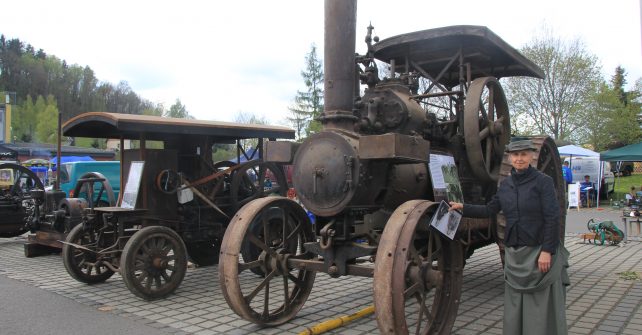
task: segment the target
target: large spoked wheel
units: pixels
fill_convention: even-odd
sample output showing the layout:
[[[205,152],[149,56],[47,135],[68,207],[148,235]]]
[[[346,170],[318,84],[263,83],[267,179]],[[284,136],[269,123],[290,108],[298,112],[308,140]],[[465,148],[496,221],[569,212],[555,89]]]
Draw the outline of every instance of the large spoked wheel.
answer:
[[[377,252],[374,276],[374,299],[378,326],[381,334],[449,334],[456,318],[462,285],[463,257],[461,245],[457,242],[452,241],[427,224],[439,205],[430,201],[414,200],[405,203],[396,209],[385,226]]]
[[[274,195],[285,196],[288,189],[286,178],[282,168],[274,163],[257,160],[247,162],[235,172],[232,178],[231,193],[231,201],[234,212],[244,205],[255,199],[270,195]]]
[[[234,312],[243,318],[260,325],[276,326],[291,320],[303,306],[309,295],[313,285],[316,272],[302,268],[293,268],[287,261],[297,259],[314,259],[314,255],[304,252],[302,243],[315,241],[308,218],[302,207],[292,200],[281,197],[268,197],[252,201],[239,210],[230,223],[224,236],[221,249],[221,259],[219,265],[219,280],[225,299]],[[245,260],[241,254],[241,249],[246,240],[261,251],[257,259]],[[272,237],[272,228],[277,222],[281,224],[281,235]],[[263,235],[260,239],[254,232],[257,224],[263,228]],[[266,276],[258,277],[253,273],[252,268],[259,268]],[[275,211],[279,212],[280,221],[274,220]]]
[[[168,227],[158,226],[150,226],[142,229],[135,233],[126,243],[121,258],[121,274],[126,285],[131,292],[140,297],[147,300],[152,300],[164,297],[176,290],[181,283],[186,273],[187,263],[186,248],[178,234]]]
[[[90,208],[112,206],[112,207],[116,205],[115,195],[111,186],[107,178],[103,174],[96,172],[90,172],[81,176],[74,188],[73,193],[73,197],[86,199]]]
[[[98,254],[99,248],[98,234],[94,228],[85,229],[81,223],[72,229],[67,236],[66,241],[83,247],[79,248],[69,244],[63,244],[62,253],[63,263],[67,271],[72,277],[78,281],[89,284],[94,284],[103,282],[110,278],[114,273],[112,270],[105,265],[105,261],[102,256]]]
[[[475,176],[486,181],[497,181],[499,176],[503,151],[510,138],[510,129],[509,110],[503,90],[496,78],[490,77],[483,77],[473,80],[468,91],[464,108],[464,130],[466,150],[470,166]]]
[[[0,223],[0,237],[13,237],[18,236],[24,233],[28,230],[28,225],[32,218],[35,212],[36,201],[31,197],[31,190],[36,189],[44,190],[44,186],[42,182],[35,173],[27,168],[20,165],[10,163],[0,164],[0,204],[3,208],[0,212],[2,219]]]
[[[541,172],[551,177],[553,180],[555,191],[560,209],[560,218],[559,222],[560,228],[560,238],[562,242],[564,241],[566,216],[567,209],[566,202],[566,184],[563,178],[561,161],[557,147],[552,138],[548,137],[530,137],[537,150],[535,152],[531,166],[535,167]],[[504,242],[506,222],[505,217],[501,211],[497,216],[497,243],[499,247],[502,263],[504,259]],[[505,153],[502,164],[499,183],[509,176],[512,168],[509,155]],[[592,222],[588,221],[587,227]]]

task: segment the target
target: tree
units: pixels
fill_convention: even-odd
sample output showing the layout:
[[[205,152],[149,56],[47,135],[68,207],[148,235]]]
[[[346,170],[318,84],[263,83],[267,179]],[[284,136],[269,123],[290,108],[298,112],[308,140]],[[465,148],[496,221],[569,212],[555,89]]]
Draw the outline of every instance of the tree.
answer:
[[[56,101],[53,95],[48,95],[44,108],[39,106],[41,101],[45,100],[39,95],[36,105],[37,114],[36,137],[39,143],[56,143],[58,110]]]
[[[579,129],[585,127],[588,110],[600,82],[600,68],[597,64],[597,58],[586,50],[581,40],[564,41],[553,36],[549,31],[545,31],[542,37],[535,37],[533,41],[521,50],[524,55],[543,69],[545,77],[543,80],[517,77],[509,78],[506,85],[508,102],[515,116],[511,124],[515,133],[532,132],[551,135],[556,139],[563,140],[567,139],[574,140]]]
[[[192,119],[194,117],[191,117],[186,109],[185,104],[184,106],[181,102],[177,97],[176,101],[170,108],[167,112],[165,112],[163,116],[167,117]]]
[[[306,137],[321,129],[321,124],[317,121],[323,110],[323,83],[324,77],[322,63],[318,58],[316,52],[316,46],[312,43],[310,52],[305,56],[305,70],[301,72],[307,91],[297,91],[297,95],[294,99],[294,106],[288,107],[291,115],[288,119],[297,130],[298,136],[300,140],[301,129],[305,129]]]
[[[238,111],[235,117],[235,123],[251,124],[268,125],[267,119],[263,116],[257,116],[252,113],[245,112],[241,111]],[[258,139],[254,138],[244,139],[240,140],[241,145],[244,149],[255,148],[258,146]]]

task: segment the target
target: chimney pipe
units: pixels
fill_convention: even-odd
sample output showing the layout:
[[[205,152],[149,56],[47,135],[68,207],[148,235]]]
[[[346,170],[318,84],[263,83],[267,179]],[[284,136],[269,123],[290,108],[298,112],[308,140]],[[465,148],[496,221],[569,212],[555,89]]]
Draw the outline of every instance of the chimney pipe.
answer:
[[[355,66],[356,16],[357,0],[325,0],[324,64],[324,112],[321,118],[324,128],[336,128],[349,131],[353,131],[356,118],[352,113],[354,96]]]

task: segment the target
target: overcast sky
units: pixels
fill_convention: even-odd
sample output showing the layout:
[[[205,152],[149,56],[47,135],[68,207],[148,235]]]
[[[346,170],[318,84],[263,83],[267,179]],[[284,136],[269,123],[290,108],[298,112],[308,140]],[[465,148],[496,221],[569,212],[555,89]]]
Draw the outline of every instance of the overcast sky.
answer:
[[[178,97],[196,119],[232,121],[239,111],[266,117],[272,124],[284,124],[296,92],[305,89],[300,73],[304,68],[304,58],[313,42],[319,47],[318,56],[323,57],[323,0],[172,1],[122,0],[100,1],[47,0],[43,1],[20,0],[4,2],[1,8],[0,31],[7,38],[17,38],[69,63],[92,67],[98,79],[116,84],[124,80],[144,99],[164,103],[167,109]],[[400,0],[362,0],[358,2],[357,52],[364,53],[366,27],[370,21],[381,39],[408,32],[451,25],[465,24],[486,26],[514,47],[519,48],[528,43],[545,25],[560,37],[568,40],[579,38],[585,42],[588,51],[600,58],[603,75],[608,81],[617,65],[624,66],[629,85],[642,76],[642,52],[640,30],[640,0],[597,1],[591,0],[488,1]]]

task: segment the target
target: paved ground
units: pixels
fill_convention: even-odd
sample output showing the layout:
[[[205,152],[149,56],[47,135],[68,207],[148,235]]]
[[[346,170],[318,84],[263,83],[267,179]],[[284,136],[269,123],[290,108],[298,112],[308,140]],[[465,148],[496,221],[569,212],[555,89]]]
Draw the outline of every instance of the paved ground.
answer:
[[[176,334],[295,334],[322,321],[353,313],[372,304],[372,279],[349,277],[333,279],[324,274],[318,275],[310,298],[294,320],[277,328],[262,329],[237,317],[227,306],[220,292],[216,267],[189,269],[184,281],[176,293],[163,300],[152,302],[143,301],[129,292],[118,275],[101,284],[90,286],[72,280],[64,269],[60,256],[54,255],[28,259],[23,256],[22,245],[24,238],[0,239],[0,275],[25,283],[35,288],[69,298],[81,304],[157,329]],[[584,232],[588,218],[609,219],[621,225],[620,212],[611,209],[570,211],[567,221],[567,247],[571,253],[570,268],[571,286],[568,291],[567,314],[570,334],[642,334],[642,280],[624,280],[619,273],[633,270],[642,275],[642,244],[639,237],[632,238],[629,243],[618,246],[598,246],[582,243],[575,233]],[[465,267],[463,293],[454,330],[455,334],[501,334],[503,309],[502,302],[503,292],[502,271],[496,246],[492,245],[476,251]],[[330,333],[337,334],[369,334],[377,332],[376,321],[372,315]],[[30,315],[26,315],[24,321],[29,322]],[[103,334],[112,333],[107,328]]]

